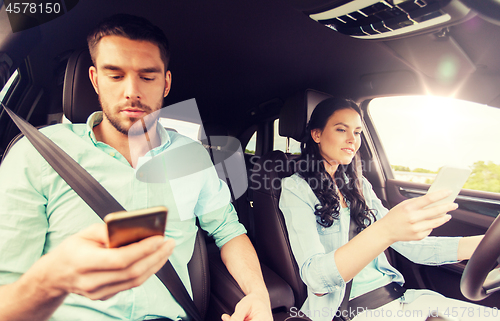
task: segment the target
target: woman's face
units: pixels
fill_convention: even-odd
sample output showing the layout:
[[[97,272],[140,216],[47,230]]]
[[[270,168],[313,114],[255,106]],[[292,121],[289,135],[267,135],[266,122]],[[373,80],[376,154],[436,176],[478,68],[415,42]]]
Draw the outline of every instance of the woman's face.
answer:
[[[335,171],[339,164],[346,165],[351,162],[359,148],[361,143],[361,138],[362,124],[360,115],[354,110],[349,108],[335,111],[329,118],[324,129],[315,129],[310,131],[313,139],[318,145],[321,154],[325,161],[328,162]]]

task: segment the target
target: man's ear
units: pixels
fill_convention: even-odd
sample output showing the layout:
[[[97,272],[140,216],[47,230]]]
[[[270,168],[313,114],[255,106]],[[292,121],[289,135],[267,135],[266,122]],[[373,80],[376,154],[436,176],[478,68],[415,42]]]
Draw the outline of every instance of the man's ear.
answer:
[[[97,70],[95,66],[91,66],[90,68],[89,66],[89,77],[92,84],[96,93],[99,95],[98,89],[97,76]]]
[[[314,129],[312,130],[311,131],[311,137],[313,138],[314,142],[319,143],[320,143],[321,130],[319,129]]]
[[[165,81],[164,97],[166,97],[167,96],[169,92],[171,87],[171,83],[172,77],[171,73],[168,69],[165,76],[166,83]]]

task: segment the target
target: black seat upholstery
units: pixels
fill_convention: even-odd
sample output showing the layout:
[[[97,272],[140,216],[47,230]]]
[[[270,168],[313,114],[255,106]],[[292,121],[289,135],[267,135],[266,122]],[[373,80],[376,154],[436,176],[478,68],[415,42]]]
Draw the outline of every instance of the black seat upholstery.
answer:
[[[281,190],[281,179],[292,175],[295,171],[295,158],[280,151],[273,151],[261,157],[255,166],[251,177],[253,193],[254,215],[254,226],[256,238],[256,248],[262,262],[268,266],[290,285],[294,294],[296,307],[301,307],[307,296],[307,290],[300,277],[299,269],[293,256],[283,215],[279,208],[279,201]],[[299,141],[303,138],[307,121],[317,104],[330,96],[313,90],[307,90],[292,97],[285,102],[280,114],[280,124],[279,132],[281,136],[291,137]]]
[[[246,183],[248,179],[245,166],[244,155],[239,142],[236,138],[228,136],[227,127],[213,123],[204,123],[204,127],[200,129],[199,138],[207,150],[214,164],[220,179],[226,182],[230,190],[232,202],[237,211],[239,220],[248,229],[249,221],[246,196],[243,192],[247,189]],[[208,239],[207,246],[209,256],[211,280],[212,284],[211,291],[210,316],[218,319],[222,313],[231,313],[238,301],[245,295],[237,283],[227,270],[220,257],[218,249],[212,241]],[[294,305],[293,293],[289,285],[266,266],[261,265],[263,276],[270,295],[273,317],[275,321],[284,320],[287,316],[286,312]]]
[[[96,93],[89,78],[89,67],[93,65],[89,53],[87,49],[81,49],[76,51],[69,57],[64,79],[63,94],[63,112],[67,119],[74,123],[85,123],[89,115],[94,112],[101,110],[97,94]]]

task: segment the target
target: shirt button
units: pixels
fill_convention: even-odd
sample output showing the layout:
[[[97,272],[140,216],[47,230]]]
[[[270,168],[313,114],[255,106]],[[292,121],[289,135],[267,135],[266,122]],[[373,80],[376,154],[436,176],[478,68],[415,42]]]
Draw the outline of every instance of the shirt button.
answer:
[[[326,228],[324,227],[323,226],[321,230],[324,231],[325,231]]]
[[[111,157],[115,157],[115,153],[114,152],[110,152],[109,154]]]
[[[144,175],[143,172],[139,172],[139,176],[141,179]]]

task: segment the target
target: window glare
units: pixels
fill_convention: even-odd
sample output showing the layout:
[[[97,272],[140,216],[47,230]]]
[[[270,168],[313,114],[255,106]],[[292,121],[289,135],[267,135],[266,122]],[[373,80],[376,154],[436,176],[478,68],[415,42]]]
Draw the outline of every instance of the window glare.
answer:
[[[168,129],[173,129],[179,133],[192,139],[199,142],[199,134],[200,124],[193,123],[174,119],[166,118],[160,118],[159,121],[161,125]]]
[[[443,166],[467,167],[473,170],[471,177],[484,175],[485,168],[496,175],[500,173],[500,149],[496,147],[496,141],[500,134],[500,109],[476,103],[449,98],[426,96],[407,96],[403,97],[389,97],[373,99],[370,103],[368,110],[391,166],[397,179],[426,183],[431,183],[439,169]],[[471,186],[466,184],[465,188],[494,191],[487,187]]]
[[[286,137],[283,137],[279,135],[279,119],[276,119],[274,123],[274,140],[273,144],[274,146],[274,150],[280,150],[284,152],[286,152]],[[290,141],[289,152],[296,155],[300,154],[300,142],[299,142],[292,138],[290,138]]]
[[[7,93],[7,92],[11,86],[18,77],[18,72],[16,69],[15,71],[11,76],[5,85],[0,92],[0,102],[3,102],[4,98]]]
[[[255,131],[247,144],[246,148],[245,149],[245,153],[249,154],[253,154],[254,156],[256,149],[257,131]]]

